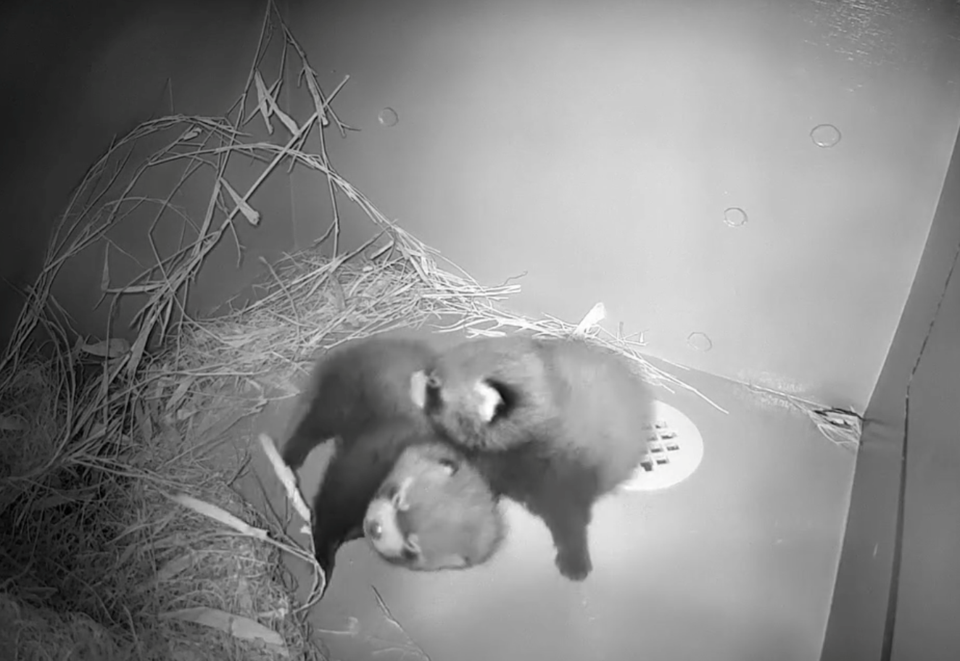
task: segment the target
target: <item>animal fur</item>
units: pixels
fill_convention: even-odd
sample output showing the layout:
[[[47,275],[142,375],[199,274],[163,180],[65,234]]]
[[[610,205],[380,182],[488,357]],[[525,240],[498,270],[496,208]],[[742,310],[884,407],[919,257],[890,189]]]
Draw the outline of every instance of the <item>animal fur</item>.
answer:
[[[312,449],[327,440],[355,438],[385,424],[421,424],[423,420],[422,408],[411,397],[411,377],[429,367],[436,358],[436,352],[424,341],[411,337],[379,335],[347,342],[325,353],[315,366],[307,393],[304,398],[305,410],[284,447],[282,457],[291,468],[299,469]]]
[[[431,347],[422,340],[392,336],[374,336],[342,344],[327,353],[318,361],[303,401],[304,411],[282,451],[283,460],[294,469],[301,467],[311,450],[323,442],[334,440],[336,445],[313,503],[313,538],[316,557],[329,583],[334,569],[337,551],[345,543],[363,536],[362,523],[369,502],[407,445],[437,438],[418,403],[411,398],[411,378],[431,363],[436,356]]]
[[[629,479],[647,451],[645,435],[652,420],[652,399],[643,380],[620,357],[583,340],[539,340],[524,336],[479,339],[461,343],[441,354],[435,366],[426,376],[425,411],[437,430],[453,442],[459,444],[496,493],[518,501],[547,524],[557,550],[556,563],[561,573],[572,580],[583,580],[592,570],[587,534],[594,502]]]

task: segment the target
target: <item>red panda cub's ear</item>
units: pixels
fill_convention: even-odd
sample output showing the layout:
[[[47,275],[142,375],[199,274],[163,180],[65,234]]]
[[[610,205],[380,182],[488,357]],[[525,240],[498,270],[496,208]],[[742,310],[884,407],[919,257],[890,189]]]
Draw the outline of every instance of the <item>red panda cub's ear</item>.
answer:
[[[392,499],[394,508],[399,512],[409,511],[410,506],[408,496],[409,491],[414,481],[413,477],[405,477],[393,495]]]
[[[403,551],[405,556],[409,559],[417,559],[421,557],[422,553],[419,541],[419,538],[417,534],[413,533],[406,538],[404,542],[404,547]]]
[[[481,421],[486,424],[492,422],[498,412],[505,403],[499,390],[487,381],[482,380],[475,383],[474,390],[476,397],[477,412]]]
[[[411,374],[410,383],[410,396],[415,406],[419,409],[423,409],[426,404],[429,381],[428,377],[424,370],[419,370]]]

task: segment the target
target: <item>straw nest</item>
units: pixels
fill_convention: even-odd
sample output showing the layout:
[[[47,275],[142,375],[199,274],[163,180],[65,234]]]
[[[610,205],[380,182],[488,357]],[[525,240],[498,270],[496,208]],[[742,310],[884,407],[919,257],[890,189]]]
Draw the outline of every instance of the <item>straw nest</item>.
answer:
[[[393,223],[329,166],[322,128],[347,130],[328,105],[340,88],[325,96],[302,50],[269,1],[255,64],[239,102],[225,118],[171,116],[147,122],[116,143],[88,172],[55,228],[41,275],[25,295],[26,304],[0,367],[0,646],[19,659],[218,659],[325,658],[322,642],[312,635],[303,614],[315,596],[297,605],[280,557],[286,551],[311,562],[311,551],[293,544],[280,517],[253,509],[231,486],[247,464],[246,452],[264,451],[254,443],[231,455],[216,451],[231,423],[290,393],[286,387],[323,348],[354,337],[445,320],[443,330],[475,335],[525,330],[541,335],[584,333],[634,359],[652,382],[687,387],[646,363],[628,340],[601,334],[594,325],[602,315],[601,307],[579,328],[552,318],[535,322],[499,309],[498,302],[518,290],[515,285],[483,288]],[[281,164],[306,167],[327,181],[334,219],[322,245],[267,266],[255,302],[212,319],[192,320],[184,313],[189,286],[223,236],[235,236],[234,222],[261,222],[250,196]],[[102,293],[114,306],[121,297],[139,296],[142,304],[134,320],[134,340],[80,338],[50,292],[63,265],[93,245],[112,244],[109,232],[146,203],[158,208],[155,223],[180,221],[190,239],[171,252],[155,248],[158,262],[127,284],[112,283],[108,258],[103,263]],[[182,182],[202,171],[214,173],[208,206],[202,209],[174,209],[167,198],[150,197],[139,190],[142,174],[171,162],[184,165]],[[283,76],[268,86],[259,68],[265,52],[278,34],[282,67],[295,60],[315,110],[305,122],[297,122],[276,103]],[[340,251],[337,198],[343,196],[363,210],[375,229],[371,241],[350,254]],[[230,158],[263,163],[263,174],[242,194],[229,183],[226,172]],[[252,119],[262,120],[272,136],[279,122],[289,135],[283,145],[254,140],[241,129]],[[129,156],[146,137],[163,145],[140,163]],[[424,654],[408,639],[392,645],[413,657]],[[385,603],[376,595],[385,619],[400,629]],[[312,152],[305,148],[308,136],[317,135],[318,147]]]

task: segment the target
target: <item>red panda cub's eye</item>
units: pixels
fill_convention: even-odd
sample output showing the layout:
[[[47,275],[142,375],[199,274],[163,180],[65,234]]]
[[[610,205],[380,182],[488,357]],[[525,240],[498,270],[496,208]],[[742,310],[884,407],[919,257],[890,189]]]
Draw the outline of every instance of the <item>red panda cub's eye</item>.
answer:
[[[399,491],[399,486],[394,483],[385,486],[381,493],[387,500],[393,501],[397,498]]]
[[[445,469],[450,476],[454,475],[459,469],[459,463],[452,459],[447,458],[443,458],[438,461],[439,465]]]

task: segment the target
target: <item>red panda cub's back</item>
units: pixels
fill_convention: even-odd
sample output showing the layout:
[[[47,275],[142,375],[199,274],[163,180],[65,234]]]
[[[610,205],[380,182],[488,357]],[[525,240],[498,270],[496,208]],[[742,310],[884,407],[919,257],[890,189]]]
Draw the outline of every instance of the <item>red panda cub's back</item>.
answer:
[[[645,382],[623,358],[589,341],[574,339],[538,340],[525,335],[469,340],[442,352],[425,379],[424,409],[434,426],[467,454],[496,493],[518,501],[544,520],[550,529],[558,550],[557,564],[564,575],[579,581],[592,571],[586,535],[594,501],[629,479],[646,453],[646,428],[652,423],[653,401]]]
[[[292,433],[282,450],[283,459],[291,468],[298,469],[314,447],[332,438],[353,439],[385,424],[426,425],[420,403],[411,399],[411,378],[430,366],[436,355],[432,346],[422,339],[400,335],[381,334],[346,342],[324,353],[315,366],[307,389],[300,397],[300,414]]]
[[[408,446],[397,460],[393,469],[369,504],[364,523],[364,533],[374,550],[388,562],[418,571],[435,571],[447,569],[464,569],[485,563],[497,552],[504,536],[504,520],[495,495],[479,473],[458,451],[443,442],[429,442]]]

